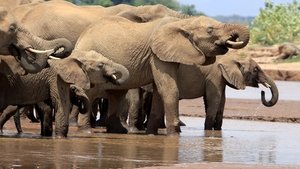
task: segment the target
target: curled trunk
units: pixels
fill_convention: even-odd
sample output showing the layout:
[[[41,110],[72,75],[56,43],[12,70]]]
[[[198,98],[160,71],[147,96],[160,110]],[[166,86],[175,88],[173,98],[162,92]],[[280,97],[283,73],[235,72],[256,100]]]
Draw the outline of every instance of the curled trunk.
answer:
[[[239,24],[225,24],[224,29],[225,27],[225,31],[229,34],[229,38],[227,39],[226,40],[226,46],[230,48],[236,49],[240,49],[244,47],[248,44],[250,38],[250,34],[249,30],[246,26]]]
[[[32,73],[36,73],[40,71],[44,68],[46,67],[48,58],[51,55],[62,58],[68,56],[71,52],[73,50],[73,46],[69,40],[62,38],[51,40],[52,41],[45,40],[33,35],[25,29],[23,28],[18,28],[18,32],[15,44],[13,46],[12,54],[15,55],[20,62],[22,66],[27,72]],[[54,52],[48,53],[50,52],[40,52],[38,53],[28,49],[32,49],[40,51],[48,51],[52,50]]]
[[[269,87],[271,91],[272,95],[271,99],[269,100],[271,101],[266,101],[265,96],[265,92],[263,91],[261,91],[261,100],[263,104],[264,105],[268,107],[274,106],[277,103],[279,95],[278,89],[275,83],[271,78],[267,76],[266,80],[267,79],[266,83],[270,85],[270,87]]]
[[[114,84],[120,85],[121,84],[125,82],[129,77],[129,72],[127,68],[122,65],[121,65],[110,60],[108,60],[106,65],[104,67],[104,72],[105,70],[104,76]]]

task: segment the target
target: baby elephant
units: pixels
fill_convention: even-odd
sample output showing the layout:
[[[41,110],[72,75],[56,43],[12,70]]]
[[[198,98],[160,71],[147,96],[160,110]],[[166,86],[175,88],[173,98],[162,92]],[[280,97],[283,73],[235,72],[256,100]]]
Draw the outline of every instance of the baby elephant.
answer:
[[[259,83],[263,84],[265,87],[270,88],[272,95],[271,101],[266,101],[264,91],[261,92],[261,99],[263,104],[268,107],[275,105],[277,102],[279,93],[276,85],[272,79],[266,74],[264,72],[255,61],[247,57],[232,57],[228,56],[218,59],[213,65],[201,66],[192,66],[181,64],[178,70],[178,75],[179,79],[178,88],[180,92],[179,99],[192,99],[204,96],[204,100],[206,113],[205,126],[205,130],[221,130],[225,103],[225,87],[228,86],[238,90],[243,89],[247,86],[255,87],[259,87]],[[163,113],[163,107],[160,99],[157,94],[156,90],[154,90],[153,97],[152,108],[147,127],[147,133],[149,132],[157,131],[157,129],[160,124],[160,120]]]
[[[295,44],[291,43],[284,43],[278,47],[278,54],[276,58],[277,60],[281,60],[291,58],[294,56],[300,55],[300,50]]]

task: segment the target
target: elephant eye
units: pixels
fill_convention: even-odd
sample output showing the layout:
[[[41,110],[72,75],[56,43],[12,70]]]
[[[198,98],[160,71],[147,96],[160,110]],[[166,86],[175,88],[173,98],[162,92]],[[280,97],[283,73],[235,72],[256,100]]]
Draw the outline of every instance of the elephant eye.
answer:
[[[207,28],[207,33],[210,34],[212,34],[214,30],[214,28],[210,26]]]

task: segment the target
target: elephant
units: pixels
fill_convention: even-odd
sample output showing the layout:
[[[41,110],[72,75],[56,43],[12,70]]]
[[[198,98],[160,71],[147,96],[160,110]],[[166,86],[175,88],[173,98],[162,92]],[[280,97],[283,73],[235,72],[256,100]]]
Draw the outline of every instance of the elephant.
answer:
[[[281,44],[278,48],[278,55],[276,56],[276,60],[282,60],[290,58],[294,56],[300,55],[300,51],[299,46],[298,48],[295,44],[291,43],[285,43]]]
[[[16,75],[12,73],[8,74],[7,72],[10,72],[9,63],[5,62],[5,59],[1,59],[0,68],[1,72],[0,73],[1,88],[5,89],[0,92],[0,111],[3,111],[8,105],[18,105],[18,106],[34,104],[50,99],[51,99],[51,104],[55,110],[55,118],[56,122],[55,129],[56,136],[61,137],[66,137],[68,132],[68,119],[71,107],[69,95],[73,84],[83,89],[87,89],[93,87],[93,83],[101,84],[112,83],[112,85],[120,84],[127,80],[129,75],[127,69],[123,66],[114,62],[93,51],[84,52],[78,51],[72,51],[74,57],[74,53],[81,56],[74,58],[67,58],[60,60],[49,60],[48,62],[50,66],[35,74],[29,74],[22,76]]]
[[[42,102],[40,102],[34,105],[20,106],[8,106],[3,112],[0,117],[0,132],[4,131],[3,130],[3,127],[7,121],[8,120],[13,116],[14,116],[14,120],[16,128],[19,134],[23,132],[21,125],[20,115],[23,113],[33,122],[37,122],[41,122],[41,135],[44,136],[52,136],[52,130],[53,132],[52,123],[53,119],[52,117],[52,113],[54,108],[52,104],[50,99],[49,99]],[[88,112],[89,104],[89,100],[84,91],[84,90],[74,85],[71,85],[70,90],[70,98],[72,105],[77,105],[75,106],[79,107],[79,112],[83,114]],[[34,118],[33,109],[35,109],[40,120],[40,121],[35,117]],[[22,112],[21,111],[22,108]]]
[[[27,73],[36,73],[42,70],[47,64],[48,57],[51,55],[54,57],[65,57],[69,55],[73,49],[71,42],[64,38],[57,38],[50,41],[42,39],[42,38],[35,36],[26,29],[23,25],[16,21],[15,17],[13,15],[8,9],[4,7],[0,7],[0,37],[1,35],[0,44],[0,55],[5,55],[8,57],[15,56]]]
[[[272,94],[270,101],[266,101],[264,91],[262,91],[261,96],[262,104],[268,107],[274,106],[278,102],[279,93],[276,85],[272,79],[268,76],[254,60],[249,57],[227,57],[219,58],[214,64],[205,66],[192,66],[181,64],[178,69],[177,75],[180,80],[178,84],[179,93],[179,99],[194,99],[199,97],[203,97],[205,106],[206,115],[204,129],[207,130],[222,130],[223,114],[226,100],[225,91],[226,86],[239,90],[245,89],[246,86],[257,87],[261,84],[270,89]],[[164,112],[162,102],[154,89],[152,104],[153,106],[150,115],[148,113],[148,123],[154,123],[151,125],[159,125],[164,118],[163,117]],[[137,111],[129,111],[129,116],[131,123],[129,123],[129,129],[135,131],[136,129],[134,125],[135,124],[139,123]],[[135,96],[134,98],[129,98],[129,100],[135,100]],[[188,80],[192,78],[194,80]]]
[[[179,64],[196,65],[213,63],[218,55],[224,55],[231,48],[236,49],[240,49],[246,46],[249,40],[249,31],[247,27],[239,24],[224,24],[206,16],[193,17],[182,19],[171,17],[166,17],[145,23],[136,23],[124,18],[116,16],[111,16],[100,19],[82,33],[75,46],[76,50],[86,51],[93,50],[114,61],[123,65],[129,70],[130,76],[128,80],[120,86],[102,85],[96,91],[96,88],[90,89],[96,92],[105,91],[109,100],[109,107],[107,119],[107,132],[112,133],[125,133],[128,131],[121,125],[118,113],[118,100],[122,99],[128,89],[135,88],[154,82],[163,101],[167,119],[167,133],[171,135],[178,135],[180,130],[179,124],[178,103],[178,97],[179,93],[177,84],[178,78],[176,74]],[[152,128],[148,126],[147,133],[156,133],[156,129]]]
[[[107,7],[105,8],[101,6],[92,5],[78,6],[66,1],[51,1],[33,5],[31,4],[21,6],[15,9],[14,12],[15,15],[22,24],[26,25],[26,29],[27,28],[36,35],[45,39],[50,40],[57,38],[65,38],[71,41],[74,47],[80,35],[90,24],[95,23],[99,19],[108,16],[112,16],[117,15],[128,19],[134,22],[149,22],[162,17],[167,16],[171,16],[181,18],[188,17],[185,15],[181,14],[166,7],[162,5],[148,5],[136,7],[124,4],[120,4],[115,6]]]

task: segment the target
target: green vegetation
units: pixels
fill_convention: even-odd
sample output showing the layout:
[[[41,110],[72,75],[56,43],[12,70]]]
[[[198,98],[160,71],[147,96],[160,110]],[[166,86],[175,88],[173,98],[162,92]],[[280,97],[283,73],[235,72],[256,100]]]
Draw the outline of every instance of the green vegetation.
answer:
[[[265,45],[271,45],[279,43],[288,42],[295,42],[300,40],[300,4],[295,0],[292,2],[294,3],[286,4],[275,5],[269,0],[265,0],[265,8],[261,9],[260,13],[254,20],[251,25],[251,42],[260,44]]]

